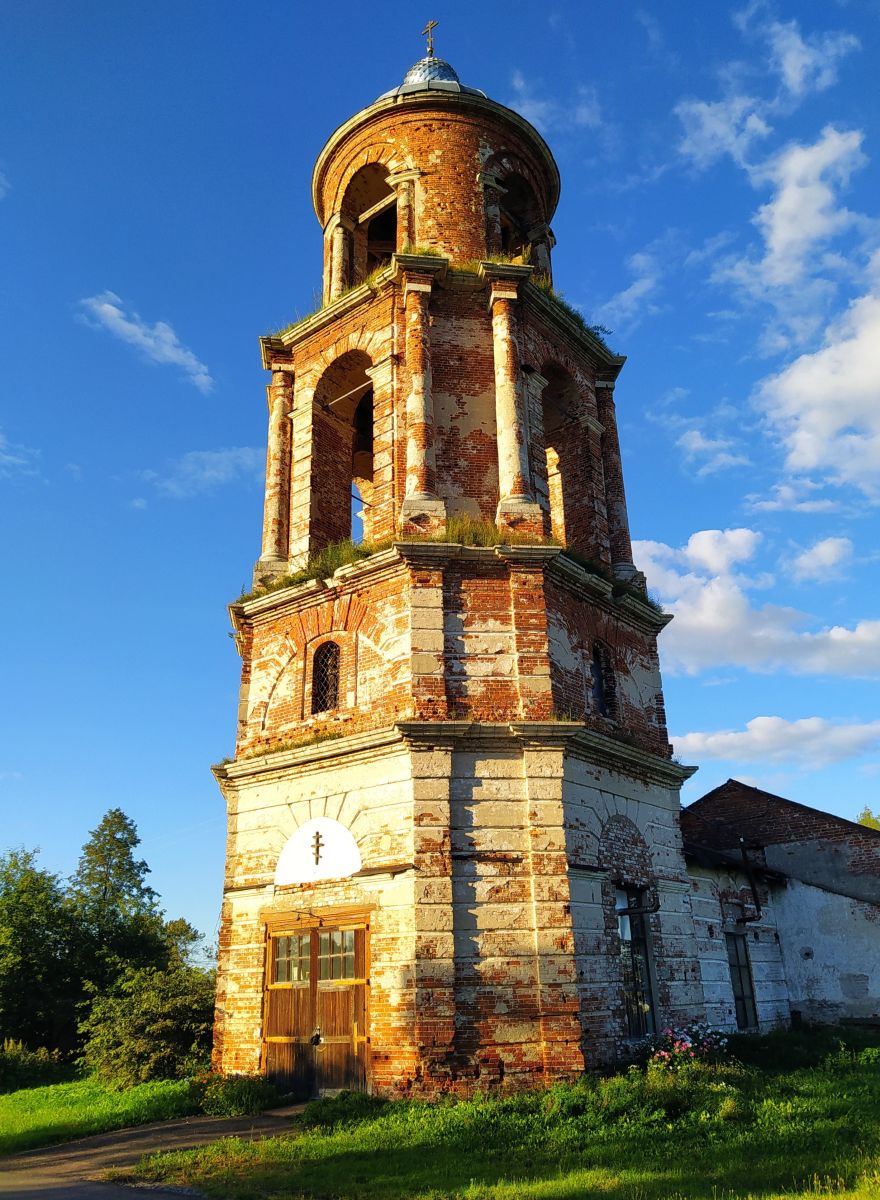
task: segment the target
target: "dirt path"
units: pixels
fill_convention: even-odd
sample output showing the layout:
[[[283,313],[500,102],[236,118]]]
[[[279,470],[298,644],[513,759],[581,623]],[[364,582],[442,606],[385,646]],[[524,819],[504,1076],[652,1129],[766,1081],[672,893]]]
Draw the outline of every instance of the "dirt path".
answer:
[[[250,1140],[289,1132],[291,1116],[302,1111],[303,1105],[295,1105],[251,1117],[233,1118],[195,1117],[157,1123],[105,1133],[52,1147],[34,1150],[0,1159],[0,1196],[26,1198],[30,1200],[131,1200],[140,1195],[156,1200],[199,1194],[185,1189],[133,1189],[94,1181],[110,1168],[135,1166],[143,1155],[157,1151],[191,1149],[227,1136],[235,1136]]]

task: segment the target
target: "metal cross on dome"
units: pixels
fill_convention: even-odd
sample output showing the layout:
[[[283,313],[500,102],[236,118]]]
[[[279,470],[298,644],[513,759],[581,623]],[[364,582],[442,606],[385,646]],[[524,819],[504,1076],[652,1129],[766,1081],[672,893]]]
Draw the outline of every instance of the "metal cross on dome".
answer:
[[[314,854],[314,860],[316,866],[320,863],[321,851],[325,843],[319,831],[316,831],[312,839],[312,843]]]
[[[427,55],[434,58],[434,49],[433,30],[437,27],[438,22],[434,20],[429,20],[422,32],[422,36],[427,36],[428,41],[427,46]]]

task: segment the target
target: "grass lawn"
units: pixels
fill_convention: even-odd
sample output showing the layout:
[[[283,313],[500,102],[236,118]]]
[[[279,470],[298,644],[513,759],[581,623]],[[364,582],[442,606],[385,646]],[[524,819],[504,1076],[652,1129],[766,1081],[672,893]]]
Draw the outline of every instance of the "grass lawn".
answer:
[[[661,1070],[641,1071],[515,1096],[430,1105],[413,1102],[387,1103],[351,1095],[311,1104],[291,1135],[249,1144],[230,1138],[196,1151],[151,1156],[134,1173],[138,1180],[196,1187],[210,1197],[366,1200],[439,1200],[444,1197],[490,1200],[572,1200],[580,1196],[609,1200],[733,1200],[828,1196],[861,1200],[880,1199],[880,1037],[835,1031],[738,1041],[738,1062],[716,1067],[700,1066],[674,1073]]]
[[[186,1115],[199,1110],[189,1082],[169,1081],[145,1083],[123,1091],[114,1091],[92,1077],[72,1082],[20,1090],[0,1097],[0,1154],[6,1154],[110,1130]]]

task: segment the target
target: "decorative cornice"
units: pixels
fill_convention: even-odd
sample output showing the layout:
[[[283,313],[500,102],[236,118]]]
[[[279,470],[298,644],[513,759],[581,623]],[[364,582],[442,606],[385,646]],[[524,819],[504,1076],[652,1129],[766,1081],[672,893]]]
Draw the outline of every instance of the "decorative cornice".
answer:
[[[417,255],[402,253],[395,253],[392,257],[393,281],[399,284],[405,281],[407,276],[412,275],[428,276],[437,281],[442,281],[445,277],[450,262],[446,257],[439,255]]]
[[[558,304],[533,283],[529,282],[523,289],[522,298],[534,311],[571,340],[579,351],[585,351],[607,372],[614,372],[615,378],[626,362],[626,357],[614,354],[593,334],[582,326],[574,319]],[[614,386],[611,384],[597,384],[597,386]]]
[[[495,283],[510,283],[517,286],[527,281],[535,271],[535,266],[527,264],[501,263],[493,261],[480,261],[478,269],[479,276],[484,282]]]
[[[212,772],[220,785],[243,783],[264,776],[281,776],[292,769],[324,764],[333,759],[357,757],[371,757],[378,752],[385,753],[389,746],[402,745],[404,740],[396,727],[385,728],[318,740],[298,746],[254,755],[212,767]]]

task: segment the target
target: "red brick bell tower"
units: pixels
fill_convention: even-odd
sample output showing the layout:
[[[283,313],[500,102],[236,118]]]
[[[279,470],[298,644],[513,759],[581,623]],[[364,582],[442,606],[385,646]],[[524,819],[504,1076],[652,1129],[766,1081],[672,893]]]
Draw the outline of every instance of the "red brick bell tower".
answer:
[[[243,666],[236,759],[214,769],[230,810],[215,1057],[223,1071],[263,1071],[299,1092],[348,1087],[426,1094],[498,1084],[528,1086],[610,1059],[658,1022],[697,1016],[702,1002],[678,820],[678,789],[689,771],[670,761],[655,643],[668,618],[649,604],[631,552],[613,395],[622,362],[552,290],[552,218],[559,195],[559,173],[545,141],[524,118],[461,83],[449,64],[429,53],[390,91],[334,131],[315,164],[312,199],[324,236],[324,304],[311,316],[262,342],[264,367],[271,372],[265,518],[254,592],[230,606]],[[363,544],[335,551],[338,569],[321,553],[353,537],[351,494],[363,501]]]

